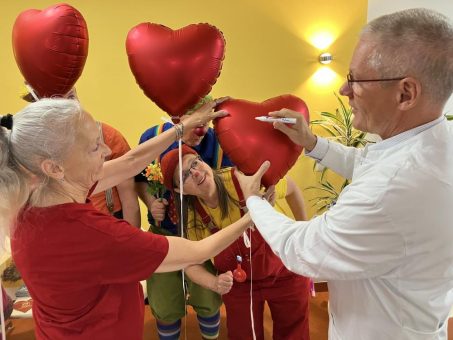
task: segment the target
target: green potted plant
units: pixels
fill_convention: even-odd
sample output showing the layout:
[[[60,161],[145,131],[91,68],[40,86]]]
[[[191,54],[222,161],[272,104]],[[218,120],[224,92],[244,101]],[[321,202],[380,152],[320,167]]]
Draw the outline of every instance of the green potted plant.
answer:
[[[327,112],[320,112],[321,119],[311,121],[311,126],[318,126],[327,134],[327,138],[340,143],[346,146],[357,147],[363,147],[369,142],[366,138],[366,133],[355,129],[352,125],[352,109],[344,104],[342,100],[336,92],[334,94],[340,106],[335,111],[335,113]],[[347,179],[343,179],[342,183],[338,189],[328,180],[326,175],[329,170],[321,167],[321,172],[318,185],[308,187],[307,190],[318,190],[320,195],[310,200],[315,208],[317,214],[322,213],[330,207],[335,204],[341,191],[350,183]],[[319,165],[316,161],[313,167],[314,171],[320,169]]]

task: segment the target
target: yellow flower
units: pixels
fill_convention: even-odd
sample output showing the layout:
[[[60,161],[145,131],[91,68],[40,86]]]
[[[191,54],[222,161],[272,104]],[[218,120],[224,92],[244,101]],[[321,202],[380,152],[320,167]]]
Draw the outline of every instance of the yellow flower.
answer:
[[[162,195],[162,194],[165,190],[165,188],[163,184],[163,177],[162,172],[160,166],[160,164],[156,163],[152,163],[148,165],[143,173],[146,177],[148,182],[148,190],[151,195],[158,195],[156,196]]]

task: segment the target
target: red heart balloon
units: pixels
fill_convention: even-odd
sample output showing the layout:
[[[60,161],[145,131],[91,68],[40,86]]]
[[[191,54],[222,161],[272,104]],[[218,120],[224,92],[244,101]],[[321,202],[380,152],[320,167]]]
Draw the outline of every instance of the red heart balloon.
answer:
[[[175,31],[165,26],[152,23],[142,23],[130,30],[127,37],[126,46],[130,67],[138,84],[147,96],[171,116],[181,116],[199,102],[203,97],[209,93],[220,73],[224,56],[225,42],[223,35],[217,28],[208,24],[193,24]]]
[[[305,119],[309,121],[308,109],[304,101],[294,95],[283,95],[265,101],[261,103],[256,103],[244,100],[231,99],[224,102],[217,108],[228,111],[229,115],[218,119],[214,122],[215,130],[223,150],[242,172],[249,175],[255,173],[264,161],[269,160],[272,164],[263,177],[262,184],[267,187],[275,184],[284,176],[297,160],[303,148],[295,144],[283,133],[273,128],[271,123],[254,120],[259,116],[267,116],[269,112],[275,111],[285,108],[300,112]]]
[[[17,17],[13,29],[13,48],[16,61],[23,76],[40,97],[50,97],[54,95],[64,95],[70,91],[82,73],[88,53],[88,33],[86,23],[79,11],[66,4],[58,4],[50,7],[42,11],[33,9],[24,11]]]

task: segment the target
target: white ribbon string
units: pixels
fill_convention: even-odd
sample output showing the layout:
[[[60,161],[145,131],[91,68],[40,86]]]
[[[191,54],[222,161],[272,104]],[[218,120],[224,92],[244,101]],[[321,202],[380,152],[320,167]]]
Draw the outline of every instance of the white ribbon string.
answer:
[[[253,340],[256,340],[256,335],[254,323],[253,306],[253,276],[252,255],[251,240],[251,236],[250,234],[250,239],[246,232],[245,230],[243,234],[244,239],[244,243],[247,248],[249,248],[250,269],[250,308],[251,324],[252,330]],[[251,233],[251,228],[250,230],[249,228],[250,232]]]
[[[1,328],[2,340],[6,340],[6,330],[5,319],[3,301],[3,295],[2,282],[0,278],[0,316]]]
[[[182,139],[181,137],[178,141],[178,147],[179,169],[179,173],[180,201],[181,202],[180,207],[180,221],[181,233],[181,237],[184,238],[184,230],[183,197],[184,190],[183,190],[182,167]],[[182,269],[182,276],[183,292],[185,307],[185,312],[187,309],[187,305],[185,279],[185,271],[186,270]],[[187,317],[185,317],[184,322],[185,335],[185,339],[187,339]]]
[[[184,229],[183,198],[184,190],[183,192],[182,169],[182,136],[178,141],[178,151],[179,171],[179,175],[180,191],[179,195],[181,204],[180,205],[180,217],[181,237],[184,237]],[[187,302],[186,295],[187,293],[185,283],[185,271],[186,270],[182,269],[182,284],[185,308],[185,312],[187,309]],[[184,317],[184,323],[185,339],[187,339],[187,317]],[[169,119],[165,117],[160,117],[164,122],[172,124],[174,126],[175,124]]]
[[[250,239],[247,234],[247,231],[244,231],[243,233],[243,237],[244,243],[246,247],[247,248],[251,248],[251,243]]]

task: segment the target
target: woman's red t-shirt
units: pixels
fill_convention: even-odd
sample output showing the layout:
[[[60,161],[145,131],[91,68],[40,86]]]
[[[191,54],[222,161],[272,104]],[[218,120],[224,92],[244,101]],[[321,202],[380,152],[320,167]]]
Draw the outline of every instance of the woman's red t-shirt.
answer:
[[[126,222],[98,212],[89,202],[85,204],[71,203],[42,208],[30,208],[20,216],[11,241],[13,258],[33,299],[33,314],[37,339],[98,339],[143,339],[143,314],[144,310],[143,293],[139,281],[148,278],[157,268],[168,254],[168,242],[165,237],[141,231]]]

